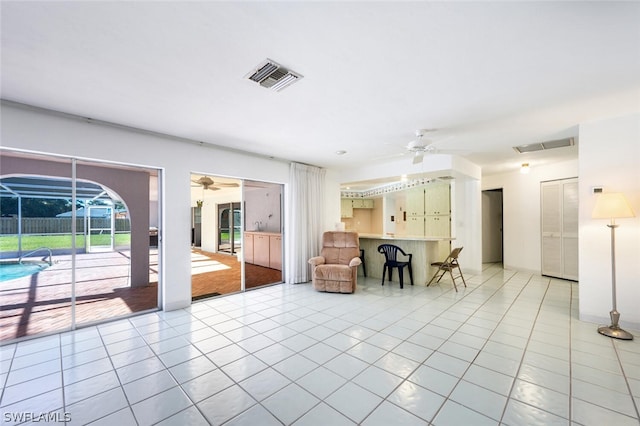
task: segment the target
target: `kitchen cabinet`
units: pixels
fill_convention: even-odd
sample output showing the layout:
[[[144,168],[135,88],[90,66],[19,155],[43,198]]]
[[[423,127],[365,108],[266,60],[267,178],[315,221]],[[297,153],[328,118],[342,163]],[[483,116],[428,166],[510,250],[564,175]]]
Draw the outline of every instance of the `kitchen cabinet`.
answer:
[[[373,209],[374,207],[374,203],[373,199],[353,199],[352,202],[352,208]]]
[[[451,211],[450,204],[450,192],[449,185],[434,185],[430,186],[427,186],[425,190],[425,215],[450,215]]]
[[[421,216],[425,216],[425,192],[424,188],[415,188],[407,191],[406,198],[406,207],[407,217]]]
[[[270,245],[269,236],[267,235],[256,233],[254,236],[254,264],[265,267],[269,267],[269,253]]]
[[[430,237],[451,237],[451,218],[450,185],[437,184],[435,185],[428,185],[425,189],[425,236]]]
[[[282,270],[282,237],[280,233],[258,232],[245,232],[243,239],[244,245],[243,250],[245,262],[278,270]]]
[[[353,216],[353,211],[352,200],[350,199],[341,199],[341,217],[344,218],[352,218]]]
[[[424,235],[430,237],[450,237],[450,215],[437,215],[433,216],[425,216],[425,231]]]
[[[269,267],[273,269],[282,270],[282,239],[281,235],[269,235]]]
[[[408,217],[406,222],[405,231],[406,235],[411,236],[425,236],[425,216],[416,216],[414,217]]]
[[[254,263],[254,259],[253,255],[254,251],[254,238],[252,233],[246,233],[245,231],[243,239],[243,249],[242,247],[244,261],[248,263]]]
[[[341,201],[341,218],[353,218],[353,209],[374,209],[374,199],[345,199],[344,197]]]

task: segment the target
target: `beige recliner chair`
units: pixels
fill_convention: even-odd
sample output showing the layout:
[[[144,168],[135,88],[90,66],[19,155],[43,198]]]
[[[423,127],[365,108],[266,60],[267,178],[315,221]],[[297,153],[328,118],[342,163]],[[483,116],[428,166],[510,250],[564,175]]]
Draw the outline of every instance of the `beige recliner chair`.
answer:
[[[312,266],[312,283],[314,288],[319,291],[347,293],[352,293],[355,291],[357,282],[357,267],[361,264],[358,234],[355,232],[324,232],[322,246],[320,256],[313,257],[308,261]]]

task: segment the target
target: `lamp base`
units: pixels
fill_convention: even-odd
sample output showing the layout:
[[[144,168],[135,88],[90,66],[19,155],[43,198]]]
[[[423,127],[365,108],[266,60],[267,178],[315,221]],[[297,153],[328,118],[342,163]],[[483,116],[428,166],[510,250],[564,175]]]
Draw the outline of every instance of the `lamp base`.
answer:
[[[633,340],[633,335],[630,333],[622,329],[617,326],[612,325],[610,326],[602,326],[598,328],[598,332],[603,335],[613,338],[624,340]]]

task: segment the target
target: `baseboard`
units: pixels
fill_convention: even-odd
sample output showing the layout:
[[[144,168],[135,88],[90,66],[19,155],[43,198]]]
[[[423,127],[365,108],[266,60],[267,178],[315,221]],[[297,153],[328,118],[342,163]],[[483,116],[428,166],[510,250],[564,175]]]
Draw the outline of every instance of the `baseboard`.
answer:
[[[597,332],[597,326],[609,325],[611,324],[611,320],[609,316],[599,316],[579,314],[580,321],[588,322],[594,324],[594,332]],[[624,315],[625,314],[621,313],[621,319],[619,323],[620,327],[625,330],[630,332],[640,339],[640,323],[635,322],[631,321],[624,321]]]

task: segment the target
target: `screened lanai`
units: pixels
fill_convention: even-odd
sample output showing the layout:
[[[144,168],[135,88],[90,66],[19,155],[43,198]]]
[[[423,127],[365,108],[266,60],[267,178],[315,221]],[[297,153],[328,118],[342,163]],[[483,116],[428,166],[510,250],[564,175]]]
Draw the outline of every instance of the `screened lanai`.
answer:
[[[23,250],[23,231],[29,232],[36,229],[22,229],[26,226],[37,228],[42,232],[48,230],[73,232],[72,225],[74,219],[81,219],[82,223],[81,231],[85,237],[85,249],[91,249],[91,238],[86,238],[93,231],[102,235],[106,230],[112,243],[115,239],[115,227],[111,226],[114,213],[114,204],[121,202],[117,195],[98,184],[86,181],[76,180],[74,189],[74,182],[69,178],[63,178],[31,176],[13,176],[0,178],[0,210],[2,214],[0,235],[14,234],[17,238],[17,257],[28,255],[33,248],[27,248]],[[36,218],[27,222],[23,221],[23,200],[39,200],[46,204],[47,200],[63,200],[68,203],[69,211],[56,215],[56,217],[68,217],[70,221],[58,220],[54,218]],[[3,247],[0,253],[1,258],[12,257],[12,252]],[[91,209],[98,209],[99,215],[88,214]],[[100,224],[91,221],[97,216],[102,219]],[[50,219],[48,228],[44,219]]]
[[[159,307],[157,236],[153,247],[150,243],[150,206],[159,206],[156,192],[159,170],[130,166],[3,151],[0,156],[2,174],[0,182],[0,294],[2,301],[0,316],[0,342],[78,327],[151,309]]]

